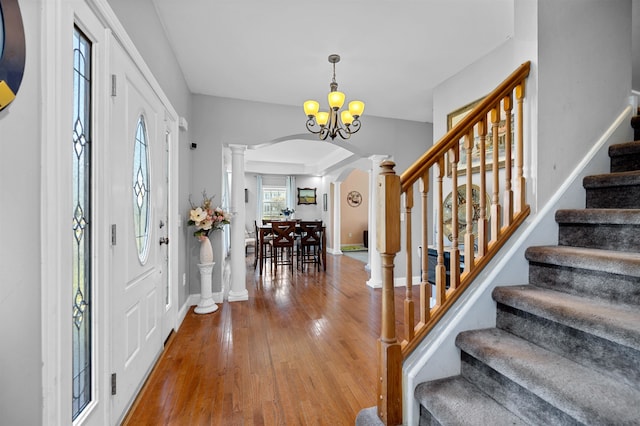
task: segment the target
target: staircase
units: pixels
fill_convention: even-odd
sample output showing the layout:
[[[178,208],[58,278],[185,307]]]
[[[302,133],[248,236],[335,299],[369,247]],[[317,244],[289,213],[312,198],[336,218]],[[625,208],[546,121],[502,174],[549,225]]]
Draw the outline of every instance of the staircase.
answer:
[[[497,328],[462,332],[456,337],[456,344],[461,351],[461,375],[420,384],[415,391],[415,398],[420,402],[420,425],[509,425],[640,424],[640,141],[614,145],[609,150],[612,173],[586,177],[583,182],[586,193],[586,210],[559,210],[556,214],[559,231],[558,246],[531,247],[525,252],[529,265],[529,285],[496,288],[492,295],[497,304]],[[632,125],[640,123],[635,116]]]

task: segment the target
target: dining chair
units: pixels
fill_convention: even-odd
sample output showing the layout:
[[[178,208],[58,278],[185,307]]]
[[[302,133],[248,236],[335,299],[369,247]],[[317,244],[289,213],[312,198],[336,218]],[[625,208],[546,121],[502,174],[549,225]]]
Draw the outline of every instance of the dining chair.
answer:
[[[253,236],[246,228],[245,230],[245,257],[247,257],[249,247],[253,247],[254,255],[255,259],[254,260],[254,270],[258,262],[257,261],[258,254],[257,243],[257,239],[258,235],[255,232]]]
[[[300,240],[298,248],[298,264],[301,270],[304,271],[304,264],[315,264],[318,271],[320,269],[321,259],[322,224],[322,221],[300,221]]]
[[[260,230],[258,226],[257,221],[254,221],[254,225],[257,242],[256,260],[254,264],[254,269],[256,268],[258,260],[262,261],[261,262],[261,267],[264,268],[267,259],[271,259],[272,252],[270,242],[273,237],[271,232],[263,232],[261,238]]]
[[[272,269],[275,264],[276,270],[277,270],[278,265],[289,265],[293,274],[294,257],[295,235],[296,221],[276,221],[271,223],[272,229],[272,239],[270,242],[272,250]]]

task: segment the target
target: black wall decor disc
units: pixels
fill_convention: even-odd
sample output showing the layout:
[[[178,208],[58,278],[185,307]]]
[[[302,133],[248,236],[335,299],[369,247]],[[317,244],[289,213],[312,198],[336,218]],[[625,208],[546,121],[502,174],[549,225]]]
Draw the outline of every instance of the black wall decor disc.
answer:
[[[25,39],[23,23],[18,0],[0,0],[0,31],[2,34],[2,41],[3,45],[0,49],[0,111],[13,101],[20,87],[23,78],[25,62]]]

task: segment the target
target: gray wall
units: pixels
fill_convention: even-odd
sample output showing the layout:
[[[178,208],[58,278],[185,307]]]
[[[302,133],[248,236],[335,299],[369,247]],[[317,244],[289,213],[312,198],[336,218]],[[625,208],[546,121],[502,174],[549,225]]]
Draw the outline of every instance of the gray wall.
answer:
[[[537,145],[538,155],[537,174],[540,205],[555,192],[558,182],[564,181],[599,136],[604,132],[626,105],[631,88],[631,0],[606,1],[600,0],[539,0],[538,75],[538,134]]]
[[[41,77],[41,0],[23,1],[19,3],[22,12],[26,41],[26,60],[24,77],[14,102],[0,112],[0,343],[0,383],[2,387],[0,399],[0,423],[8,425],[37,425],[41,423],[42,409],[42,334],[40,305],[41,297],[40,247],[41,243],[41,215],[46,213],[46,206],[40,205],[41,113],[40,81]]]
[[[179,115],[186,118],[187,122],[191,125],[191,94],[172,49],[166,37],[161,23],[151,0],[107,0],[146,63],[149,67],[173,106]],[[178,273],[179,278],[179,307],[184,304],[188,295],[188,286],[182,286],[182,274],[187,274],[186,278],[188,283],[188,243],[192,238],[192,231],[185,225],[190,205],[188,199],[191,186],[191,174],[192,152],[190,148],[190,126],[188,131],[180,130],[178,156],[179,170],[178,183],[179,211],[182,216],[179,225],[182,231],[178,242],[179,246]],[[199,202],[196,197],[194,201]]]

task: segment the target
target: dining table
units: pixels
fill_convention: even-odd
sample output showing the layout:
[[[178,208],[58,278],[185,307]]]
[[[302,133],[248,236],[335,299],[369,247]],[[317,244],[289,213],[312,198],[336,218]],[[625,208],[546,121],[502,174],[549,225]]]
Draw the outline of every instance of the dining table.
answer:
[[[271,223],[265,223],[257,226],[258,230],[258,237],[257,252],[259,267],[259,274],[262,275],[263,271],[264,255],[262,247],[266,237],[272,232],[272,228]],[[323,224],[321,234],[321,243],[320,247],[321,251],[321,260],[324,271],[326,271],[326,228]],[[298,223],[296,226],[296,234],[300,235],[300,226]]]

